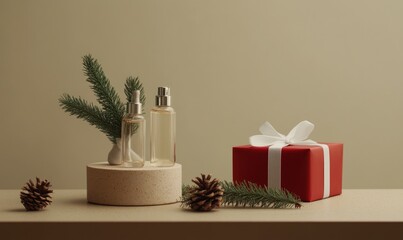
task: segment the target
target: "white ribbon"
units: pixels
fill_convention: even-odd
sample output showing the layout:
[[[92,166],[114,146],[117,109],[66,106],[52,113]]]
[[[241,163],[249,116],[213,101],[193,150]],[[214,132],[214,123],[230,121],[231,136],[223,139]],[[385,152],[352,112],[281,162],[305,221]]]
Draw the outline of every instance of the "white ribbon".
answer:
[[[330,154],[328,145],[324,144],[320,144],[308,138],[314,128],[314,124],[305,120],[296,125],[286,136],[276,131],[272,125],[268,122],[264,122],[259,129],[262,135],[254,135],[249,138],[250,145],[258,147],[269,146],[268,155],[269,162],[268,165],[268,188],[281,188],[281,152],[283,147],[290,145],[312,145],[319,146],[323,149],[324,155],[324,187],[323,198],[329,197],[330,193]]]

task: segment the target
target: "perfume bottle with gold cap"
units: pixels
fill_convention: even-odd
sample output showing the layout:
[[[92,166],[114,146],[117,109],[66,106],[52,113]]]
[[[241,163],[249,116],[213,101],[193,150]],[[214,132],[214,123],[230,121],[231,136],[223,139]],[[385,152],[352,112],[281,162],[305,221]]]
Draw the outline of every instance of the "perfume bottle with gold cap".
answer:
[[[122,156],[123,166],[128,167],[140,168],[144,166],[145,152],[145,120],[142,114],[142,105],[140,101],[140,90],[135,90],[132,95],[131,100],[127,105],[127,112],[122,121],[121,137],[122,145]]]
[[[164,167],[173,166],[176,161],[176,154],[175,150],[176,140],[176,122],[176,114],[174,110],[171,106],[171,102],[170,89],[167,87],[158,87],[158,91],[156,97],[156,102],[155,107],[151,110],[150,115],[150,120],[151,124],[150,131],[150,135],[151,145],[150,143],[151,157],[150,162],[152,166],[160,167]]]

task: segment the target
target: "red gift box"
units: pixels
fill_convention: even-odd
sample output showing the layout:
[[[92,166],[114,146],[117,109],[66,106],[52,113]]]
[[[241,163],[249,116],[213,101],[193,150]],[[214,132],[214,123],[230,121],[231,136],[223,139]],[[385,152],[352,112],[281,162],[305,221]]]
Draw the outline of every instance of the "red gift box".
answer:
[[[317,145],[290,145],[281,148],[281,188],[286,189],[300,197],[302,201],[308,202],[323,199],[324,193],[325,178],[324,167],[324,152],[323,148]],[[255,183],[261,186],[268,186],[269,173],[268,169],[269,161],[269,147],[256,147],[248,145],[233,147],[233,182],[238,183],[245,181]],[[330,175],[329,179],[330,183],[330,191],[329,196],[341,195],[342,189],[342,171],[343,149],[343,144],[335,143],[326,143],[329,149],[330,162],[329,169]]]

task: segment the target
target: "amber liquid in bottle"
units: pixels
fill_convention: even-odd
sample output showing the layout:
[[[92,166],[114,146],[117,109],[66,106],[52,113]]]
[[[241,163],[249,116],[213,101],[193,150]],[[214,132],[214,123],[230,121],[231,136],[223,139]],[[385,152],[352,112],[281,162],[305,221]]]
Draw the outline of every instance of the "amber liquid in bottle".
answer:
[[[158,87],[158,94],[156,97],[156,106],[151,110],[150,117],[151,126],[150,129],[150,142],[151,156],[150,162],[152,166],[161,167],[166,167],[173,166],[176,161],[176,154],[175,150],[176,144],[176,114],[174,110],[170,105],[170,101],[169,88],[165,87]]]
[[[173,108],[169,107],[157,107],[151,110],[151,131],[150,135],[151,141],[151,165],[160,167],[163,166],[173,166],[176,160],[175,151],[175,112]]]

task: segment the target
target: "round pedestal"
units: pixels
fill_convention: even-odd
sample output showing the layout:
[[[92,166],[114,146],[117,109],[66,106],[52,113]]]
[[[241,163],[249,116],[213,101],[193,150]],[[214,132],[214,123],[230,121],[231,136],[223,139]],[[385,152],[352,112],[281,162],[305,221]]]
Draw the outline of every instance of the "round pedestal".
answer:
[[[110,165],[106,162],[100,162],[87,165],[87,198],[88,202],[92,203],[108,205],[125,205],[129,206],[138,205],[155,205],[179,202],[181,196],[182,180],[182,169],[180,164],[176,164],[172,167],[151,167],[147,161],[143,168],[127,168],[120,166],[114,166]]]

